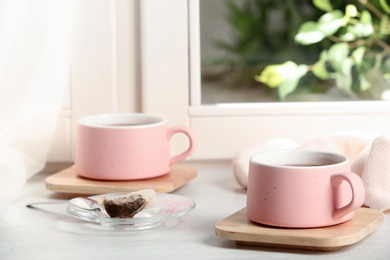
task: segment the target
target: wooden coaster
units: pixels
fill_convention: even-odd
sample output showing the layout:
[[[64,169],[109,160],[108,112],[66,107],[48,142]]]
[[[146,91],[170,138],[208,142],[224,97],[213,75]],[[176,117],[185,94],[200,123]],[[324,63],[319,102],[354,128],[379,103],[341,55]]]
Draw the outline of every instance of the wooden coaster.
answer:
[[[230,240],[236,241],[236,243],[242,245],[281,248],[326,251],[334,251],[339,249],[344,246],[356,243],[364,238],[384,223],[384,214],[380,211],[368,208],[360,208],[356,211],[354,216],[351,220],[338,225],[328,227],[308,229],[294,229],[273,227],[257,224],[249,220],[246,216],[246,208],[243,209],[216,223],[215,227],[216,233],[219,237]]]
[[[164,193],[168,193],[173,191],[186,184],[197,176],[197,169],[188,165],[172,165],[170,173],[162,176],[150,179],[130,181],[105,181],[93,180],[81,177],[76,174],[74,167],[70,167],[50,176],[45,179],[46,189],[54,191],[61,193],[87,195],[91,195],[120,192],[128,192],[143,189],[153,189],[157,192]]]

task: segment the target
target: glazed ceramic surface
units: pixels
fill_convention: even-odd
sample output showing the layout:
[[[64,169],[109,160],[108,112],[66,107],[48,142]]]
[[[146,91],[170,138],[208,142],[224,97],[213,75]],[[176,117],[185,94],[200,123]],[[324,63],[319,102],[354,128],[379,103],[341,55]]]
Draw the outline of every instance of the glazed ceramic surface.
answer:
[[[354,216],[354,211],[363,204],[365,195],[363,183],[359,176],[351,172],[348,160],[344,155],[313,151],[290,150],[273,152],[259,153],[252,156],[250,160],[248,181],[247,202],[247,217],[254,222],[274,226],[300,228],[318,227],[334,225],[350,220]]]
[[[78,123],[75,157],[75,167],[76,173],[80,176],[93,179],[104,180],[131,180],[152,178],[166,174],[170,171],[170,166],[175,163],[182,160],[191,154],[194,149],[194,139],[190,129],[184,126],[167,127],[167,123],[165,119],[159,117],[142,114],[109,114],[107,115],[99,115],[82,118]],[[187,150],[176,156],[172,157],[170,153],[170,138],[177,133],[183,133],[189,138],[189,146]]]

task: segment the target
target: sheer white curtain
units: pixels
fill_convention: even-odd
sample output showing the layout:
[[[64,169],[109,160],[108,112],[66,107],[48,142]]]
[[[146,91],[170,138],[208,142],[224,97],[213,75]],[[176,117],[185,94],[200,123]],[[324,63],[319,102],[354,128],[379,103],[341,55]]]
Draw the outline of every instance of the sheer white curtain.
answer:
[[[61,106],[64,90],[69,87],[69,79],[70,69],[69,62],[72,30],[73,0],[0,0],[0,7],[0,204],[6,204],[12,201],[24,186],[26,180],[42,169],[45,165],[52,134]]]

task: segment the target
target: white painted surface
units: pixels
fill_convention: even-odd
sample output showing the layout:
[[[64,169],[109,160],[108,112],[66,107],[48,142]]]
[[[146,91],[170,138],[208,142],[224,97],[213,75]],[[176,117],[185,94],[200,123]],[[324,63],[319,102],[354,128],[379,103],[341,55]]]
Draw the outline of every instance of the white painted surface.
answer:
[[[43,185],[46,174],[41,174],[34,176],[17,200],[9,206],[12,208],[1,207],[0,210],[12,214],[0,222],[0,259],[8,260],[31,259],[101,259],[157,259],[161,258],[168,259],[314,259],[388,259],[390,255],[390,212],[385,214],[385,223],[365,239],[354,245],[348,246],[334,252],[322,252],[287,250],[238,246],[234,242],[222,239],[215,234],[214,227],[218,221],[245,207],[246,201],[246,194],[235,181],[229,162],[198,163],[192,162],[199,170],[198,177],[173,193],[191,198],[196,202],[196,209],[176,221],[170,221],[157,228],[145,231],[123,232],[102,229],[99,224],[89,223],[76,219],[66,213],[64,204],[41,206],[41,210],[26,208],[25,204],[37,201],[63,199],[64,197],[45,189]]]

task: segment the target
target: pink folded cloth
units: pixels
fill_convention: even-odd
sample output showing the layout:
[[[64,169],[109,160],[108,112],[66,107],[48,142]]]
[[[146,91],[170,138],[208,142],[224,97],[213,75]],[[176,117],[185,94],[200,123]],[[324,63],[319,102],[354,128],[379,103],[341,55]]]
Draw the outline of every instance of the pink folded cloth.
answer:
[[[287,138],[281,138],[273,139],[267,142],[250,147],[239,152],[232,160],[232,167],[237,182],[246,189],[247,185],[249,162],[250,156],[258,152],[277,150],[295,149],[318,150],[345,154],[348,157],[351,165],[351,170],[362,178],[365,188],[366,195],[365,206],[383,211],[390,209],[390,135],[375,135],[357,132],[344,132],[342,133],[337,133],[314,139],[302,144],[299,144]]]
[[[362,179],[365,186],[366,194],[365,204],[370,207],[384,211],[390,208],[390,135],[384,135],[376,138],[371,145],[367,146],[359,155],[358,157],[351,166],[352,171],[358,174]]]

